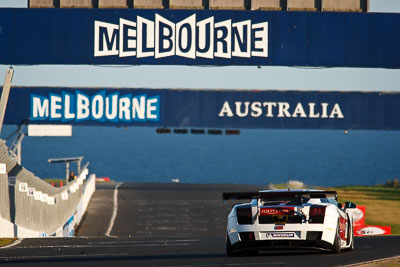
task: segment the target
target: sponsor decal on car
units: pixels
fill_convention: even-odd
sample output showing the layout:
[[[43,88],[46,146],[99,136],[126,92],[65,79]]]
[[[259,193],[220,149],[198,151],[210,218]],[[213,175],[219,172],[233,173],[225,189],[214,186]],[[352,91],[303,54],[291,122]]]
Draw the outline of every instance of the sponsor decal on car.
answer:
[[[347,240],[347,234],[346,232],[348,221],[346,218],[342,217],[341,216],[339,221],[340,223],[339,227],[340,225],[340,235],[342,240]]]
[[[278,232],[274,233],[267,233],[266,236],[268,238],[292,238],[296,235],[294,233],[282,232]]]
[[[295,208],[291,207],[283,208],[261,208],[260,210],[260,214],[261,216],[266,215],[293,215],[294,213],[294,209]]]

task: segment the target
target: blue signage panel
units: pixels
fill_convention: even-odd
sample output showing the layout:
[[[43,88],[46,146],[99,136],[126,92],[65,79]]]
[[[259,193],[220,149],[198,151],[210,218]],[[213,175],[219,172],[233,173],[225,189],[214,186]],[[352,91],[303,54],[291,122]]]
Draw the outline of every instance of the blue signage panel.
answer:
[[[400,68],[400,14],[357,13],[249,11],[177,10],[99,9],[0,9],[0,64],[73,64],[184,65],[260,65],[285,66]]]
[[[123,126],[138,126],[188,128],[267,128],[290,129],[339,129],[346,130],[354,129],[400,130],[400,93],[362,92],[283,91],[196,90],[168,89],[125,89],[81,88],[23,87],[13,87],[10,94],[5,119],[5,124],[17,124],[26,121],[32,124],[63,124],[86,125]]]

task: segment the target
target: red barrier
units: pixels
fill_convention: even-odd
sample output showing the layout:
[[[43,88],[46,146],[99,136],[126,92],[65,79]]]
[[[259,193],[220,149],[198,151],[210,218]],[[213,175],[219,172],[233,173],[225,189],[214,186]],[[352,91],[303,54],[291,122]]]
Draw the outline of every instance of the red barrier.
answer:
[[[389,226],[379,226],[365,225],[360,228],[356,229],[353,230],[355,231],[354,234],[356,236],[360,236],[379,235],[391,235],[391,227]]]
[[[366,206],[358,206],[353,213],[354,223],[353,222],[354,235],[357,236],[381,235],[390,235],[391,233],[391,227],[389,226],[379,226],[365,225],[366,210]]]
[[[359,228],[365,225],[365,221],[366,207],[364,206],[357,206],[357,207],[353,213],[353,217],[354,221],[353,226],[355,228]]]
[[[97,176],[96,181],[109,182],[110,182],[110,178],[108,177],[98,177]]]

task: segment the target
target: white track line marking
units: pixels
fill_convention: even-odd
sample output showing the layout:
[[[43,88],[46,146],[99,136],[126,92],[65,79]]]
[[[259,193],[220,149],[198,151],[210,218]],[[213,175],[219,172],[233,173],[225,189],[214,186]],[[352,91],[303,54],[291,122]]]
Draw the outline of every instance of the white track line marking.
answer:
[[[342,266],[348,267],[352,266],[356,266],[368,264],[378,263],[384,261],[391,260],[395,260],[400,259],[400,256],[395,256],[391,257],[385,258],[374,260],[368,261],[356,263],[355,264],[343,265]]]
[[[149,243],[170,243],[189,242],[199,242],[202,240],[198,239],[178,239],[176,240],[172,239],[169,239],[165,240],[141,240],[123,241],[108,241],[96,242],[96,244],[130,244]]]
[[[49,246],[32,246],[18,247],[14,249],[39,249],[58,248],[105,248],[103,247],[112,248],[118,248],[139,247],[155,247],[176,246],[188,246],[191,244],[189,243],[175,243],[171,244],[167,243],[165,243],[160,244],[131,244],[111,245],[107,244],[99,245],[69,245]]]
[[[23,239],[18,239],[16,240],[12,243],[6,246],[0,247],[0,249],[4,249],[13,247],[20,244],[21,243]]]
[[[127,256],[130,254],[126,253],[121,253],[117,254],[80,254],[74,255],[76,254],[64,255],[42,255],[26,256],[27,255],[22,256],[4,257],[0,257],[1,260],[4,260],[4,262],[12,260],[32,260],[49,259],[58,258],[56,259],[65,258],[80,258],[99,257],[122,256]]]
[[[198,267],[217,266],[260,266],[258,265],[264,266],[269,265],[267,266],[274,265],[286,265],[289,263],[285,262],[269,262],[266,264],[265,262],[259,263],[250,263],[243,262],[239,263],[218,263],[191,265],[169,265],[167,266],[174,267]]]
[[[110,234],[112,230],[114,224],[118,209],[118,189],[121,184],[122,186],[122,183],[118,183],[115,187],[114,189],[113,202],[113,209],[112,216],[110,220],[109,226],[105,234],[106,236],[111,237]]]

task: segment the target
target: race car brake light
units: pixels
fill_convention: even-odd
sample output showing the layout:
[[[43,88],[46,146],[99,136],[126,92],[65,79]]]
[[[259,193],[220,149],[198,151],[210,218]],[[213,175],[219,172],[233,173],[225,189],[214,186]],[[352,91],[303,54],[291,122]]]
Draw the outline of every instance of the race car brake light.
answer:
[[[310,207],[309,218],[309,223],[323,223],[324,221],[326,206],[322,206],[314,205]]]
[[[237,208],[236,211],[237,216],[238,224],[252,224],[252,212],[251,207],[240,207],[242,208]]]
[[[325,215],[325,211],[326,207],[324,206],[311,206],[310,211],[310,216],[323,216]]]

